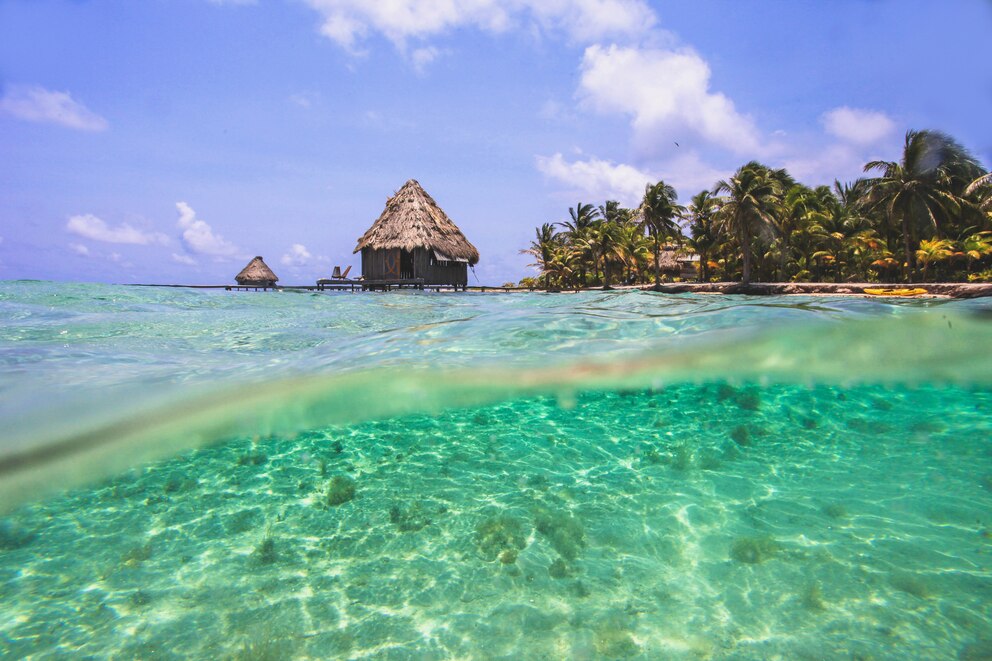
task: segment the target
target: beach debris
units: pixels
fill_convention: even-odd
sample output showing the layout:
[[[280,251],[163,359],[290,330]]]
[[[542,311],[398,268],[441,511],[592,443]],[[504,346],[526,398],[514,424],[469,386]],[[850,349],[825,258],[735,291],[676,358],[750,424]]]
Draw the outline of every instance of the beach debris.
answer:
[[[493,561],[500,557],[505,551],[515,552],[525,548],[527,537],[524,524],[520,519],[504,514],[499,514],[485,519],[477,524],[475,532],[476,543],[483,558],[488,561]],[[507,560],[512,557],[515,562],[515,556],[507,556]]]
[[[132,568],[140,566],[145,561],[151,558],[152,552],[152,546],[150,542],[143,545],[132,547],[123,555],[121,560],[123,565]]]
[[[927,599],[931,597],[932,593],[930,587],[924,579],[917,575],[903,572],[892,575],[889,580],[890,585],[894,588],[900,591],[920,599]]]
[[[634,640],[630,633],[633,626],[632,618],[624,613],[614,611],[609,613],[597,623],[594,629],[594,645],[596,650],[601,657],[611,659],[627,658],[639,654],[641,650],[639,646]]]
[[[826,504],[822,509],[822,512],[831,519],[840,519],[845,518],[849,515],[844,505],[837,503]]]
[[[271,536],[266,536],[255,549],[252,555],[261,565],[269,565],[275,563],[277,559],[277,553],[275,541]]]
[[[518,557],[518,551],[515,549],[507,549],[500,553],[498,558],[501,563],[505,565],[514,564]]]
[[[692,451],[684,444],[678,444],[672,448],[670,460],[670,465],[674,470],[681,471],[685,471],[691,468],[692,462]]]
[[[743,425],[739,425],[731,431],[730,437],[736,444],[742,447],[749,447],[751,444],[751,435],[747,427]]]
[[[341,475],[335,475],[330,482],[327,491],[327,504],[334,506],[340,505],[353,499],[356,492],[356,484],[355,480],[347,476]]]
[[[182,493],[196,488],[200,485],[197,480],[187,475],[180,473],[172,473],[166,481],[163,487],[163,493],[170,494]]]
[[[551,578],[557,579],[561,579],[569,577],[571,573],[569,570],[568,566],[563,559],[559,558],[552,562],[548,569],[548,572]]]
[[[430,524],[431,520],[418,502],[411,505],[406,506],[395,504],[390,508],[389,513],[391,523],[395,525],[400,532],[415,532],[420,530]]]
[[[259,466],[264,464],[268,461],[268,457],[263,453],[251,453],[239,456],[237,463],[240,466]]]
[[[826,606],[819,582],[811,582],[805,589],[801,598],[801,602],[806,609],[816,612],[821,612],[826,610]]]
[[[735,539],[730,548],[730,557],[735,561],[746,564],[759,564],[775,556],[780,549],[780,544],[772,538],[767,536],[743,536]]]
[[[534,512],[535,520],[535,526],[539,533],[546,538],[554,549],[566,560],[575,560],[581,549],[586,546],[584,530],[579,520],[570,513],[563,511],[557,511],[542,507],[538,507]]]
[[[736,395],[735,402],[740,409],[751,411],[757,411],[761,405],[760,395],[756,389],[749,389],[747,390],[743,390]]]

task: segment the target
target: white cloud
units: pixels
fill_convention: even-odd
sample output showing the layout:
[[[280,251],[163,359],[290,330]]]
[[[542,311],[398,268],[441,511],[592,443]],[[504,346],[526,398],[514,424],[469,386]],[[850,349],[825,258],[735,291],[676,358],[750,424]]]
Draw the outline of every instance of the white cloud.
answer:
[[[676,156],[666,161],[660,169],[663,179],[669,184],[676,188],[679,193],[681,203],[688,204],[689,198],[702,190],[711,190],[718,181],[726,179],[733,173],[733,169],[724,169],[704,162],[697,152],[690,150],[680,150]]]
[[[678,50],[646,49],[593,45],[586,49],[583,60],[579,96],[588,107],[603,113],[620,113],[631,117],[636,140],[641,148],[650,151],[651,144],[665,149],[674,148],[674,141],[686,142],[686,133],[696,135],[709,142],[739,153],[760,153],[759,134],[750,117],[738,113],[730,99],[721,93],[710,91],[710,70],[706,61],[693,51],[686,49]]]
[[[71,243],[70,246],[74,253],[81,256],[89,256],[90,252],[89,248],[83,244],[75,243]]]
[[[867,145],[877,142],[893,133],[895,126],[894,121],[882,112],[852,108],[843,106],[831,110],[823,114],[821,119],[827,132],[844,141],[860,145]]]
[[[784,159],[784,167],[799,180],[808,185],[830,185],[834,180],[845,181],[852,181],[865,175],[863,168],[865,163],[874,160],[888,160],[900,149],[897,141],[872,146],[853,145],[840,143],[828,145],[815,149],[796,150],[795,154]]]
[[[415,70],[419,73],[423,73],[428,65],[430,64],[440,55],[440,51],[434,47],[422,47],[414,50],[410,56],[411,62]]]
[[[289,97],[289,101],[298,106],[305,109],[311,108],[317,98],[316,94],[308,92],[302,92],[293,94]]]
[[[562,32],[575,41],[588,43],[601,38],[642,35],[657,21],[654,13],[644,0],[463,0],[392,0],[377,2],[365,0],[304,0],[322,16],[321,33],[350,52],[357,53],[370,32],[381,33],[403,52],[409,39],[425,40],[459,28],[472,28],[494,33],[504,32],[516,26],[534,26],[545,31]]]
[[[69,128],[86,131],[102,131],[108,128],[107,121],[72,98],[68,92],[51,91],[39,86],[14,85],[9,87],[0,101],[0,112],[28,121],[58,124]]]
[[[105,221],[91,214],[84,214],[70,217],[65,228],[71,233],[97,241],[112,243],[141,245],[158,244],[167,244],[169,240],[166,235],[156,232],[145,232],[126,223],[113,227],[109,226]]]
[[[185,202],[178,202],[176,206],[180,216],[177,224],[183,230],[182,235],[183,242],[189,252],[196,254],[218,257],[235,257],[241,252],[236,246],[214,232],[210,225],[203,221],[196,218],[194,210]]]
[[[280,260],[283,265],[290,266],[301,266],[306,264],[312,259],[312,255],[303,244],[295,243],[291,247],[288,253],[283,255]]]
[[[191,257],[192,256],[176,253],[172,253],[171,256],[173,261],[182,264],[186,265],[193,266],[197,265],[197,261]]]
[[[627,206],[637,206],[643,197],[645,188],[648,183],[654,183],[658,178],[629,165],[591,158],[568,163],[560,152],[550,157],[538,156],[536,160],[537,167],[545,176],[570,186],[572,191],[579,193],[591,199],[615,199]]]
[[[687,151],[648,171],[631,165],[593,158],[569,162],[559,153],[549,157],[537,157],[537,168],[546,176],[568,186],[570,195],[580,195],[595,200],[616,199],[626,206],[635,207],[641,203],[647,185],[663,180],[678,190],[681,199],[685,199],[701,190],[711,189],[716,182],[729,176],[730,172],[704,163],[696,152]]]

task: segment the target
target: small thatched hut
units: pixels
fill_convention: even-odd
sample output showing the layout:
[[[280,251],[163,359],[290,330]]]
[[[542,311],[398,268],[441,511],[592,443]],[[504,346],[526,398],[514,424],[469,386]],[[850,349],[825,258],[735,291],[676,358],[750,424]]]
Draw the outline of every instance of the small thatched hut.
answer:
[[[416,180],[410,180],[388,200],[384,211],[365,234],[360,238],[353,252],[362,252],[362,276],[367,280],[397,280],[422,279],[424,285],[447,285],[464,288],[468,283],[467,268],[480,260],[478,251]]]
[[[259,287],[274,287],[278,278],[270,268],[266,264],[261,256],[255,256],[235,278],[236,282],[240,285],[244,286]]]
[[[659,253],[659,269],[662,274],[675,276],[681,274],[682,267],[679,263],[677,254],[675,250],[674,246],[664,246]]]

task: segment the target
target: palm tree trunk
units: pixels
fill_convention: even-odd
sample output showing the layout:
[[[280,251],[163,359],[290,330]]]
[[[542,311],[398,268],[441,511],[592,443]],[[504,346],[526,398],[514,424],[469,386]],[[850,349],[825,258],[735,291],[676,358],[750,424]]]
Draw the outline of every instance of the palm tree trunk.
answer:
[[[915,278],[915,256],[911,250],[911,245],[908,221],[904,214],[902,222],[905,262],[906,265],[905,282],[913,282]]]
[[[742,282],[746,285],[750,283],[751,271],[751,260],[750,237],[746,230],[741,232],[740,237],[740,241],[742,249],[742,259],[743,263],[742,268]]]
[[[654,263],[655,285],[656,287],[660,287],[660,243],[656,234],[655,236],[654,249]]]

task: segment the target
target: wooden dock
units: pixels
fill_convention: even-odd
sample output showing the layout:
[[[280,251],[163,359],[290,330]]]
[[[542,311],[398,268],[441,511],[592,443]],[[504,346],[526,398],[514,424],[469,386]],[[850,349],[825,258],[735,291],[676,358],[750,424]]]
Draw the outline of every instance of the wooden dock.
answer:
[[[228,291],[373,291],[390,291],[396,289],[406,289],[438,291],[528,291],[524,288],[484,286],[467,286],[447,284],[428,284],[421,278],[414,279],[367,280],[349,279],[321,279],[312,285],[278,285],[269,287],[263,286],[228,284],[207,285],[203,284],[177,284],[133,283],[129,286],[205,289],[222,289]]]

